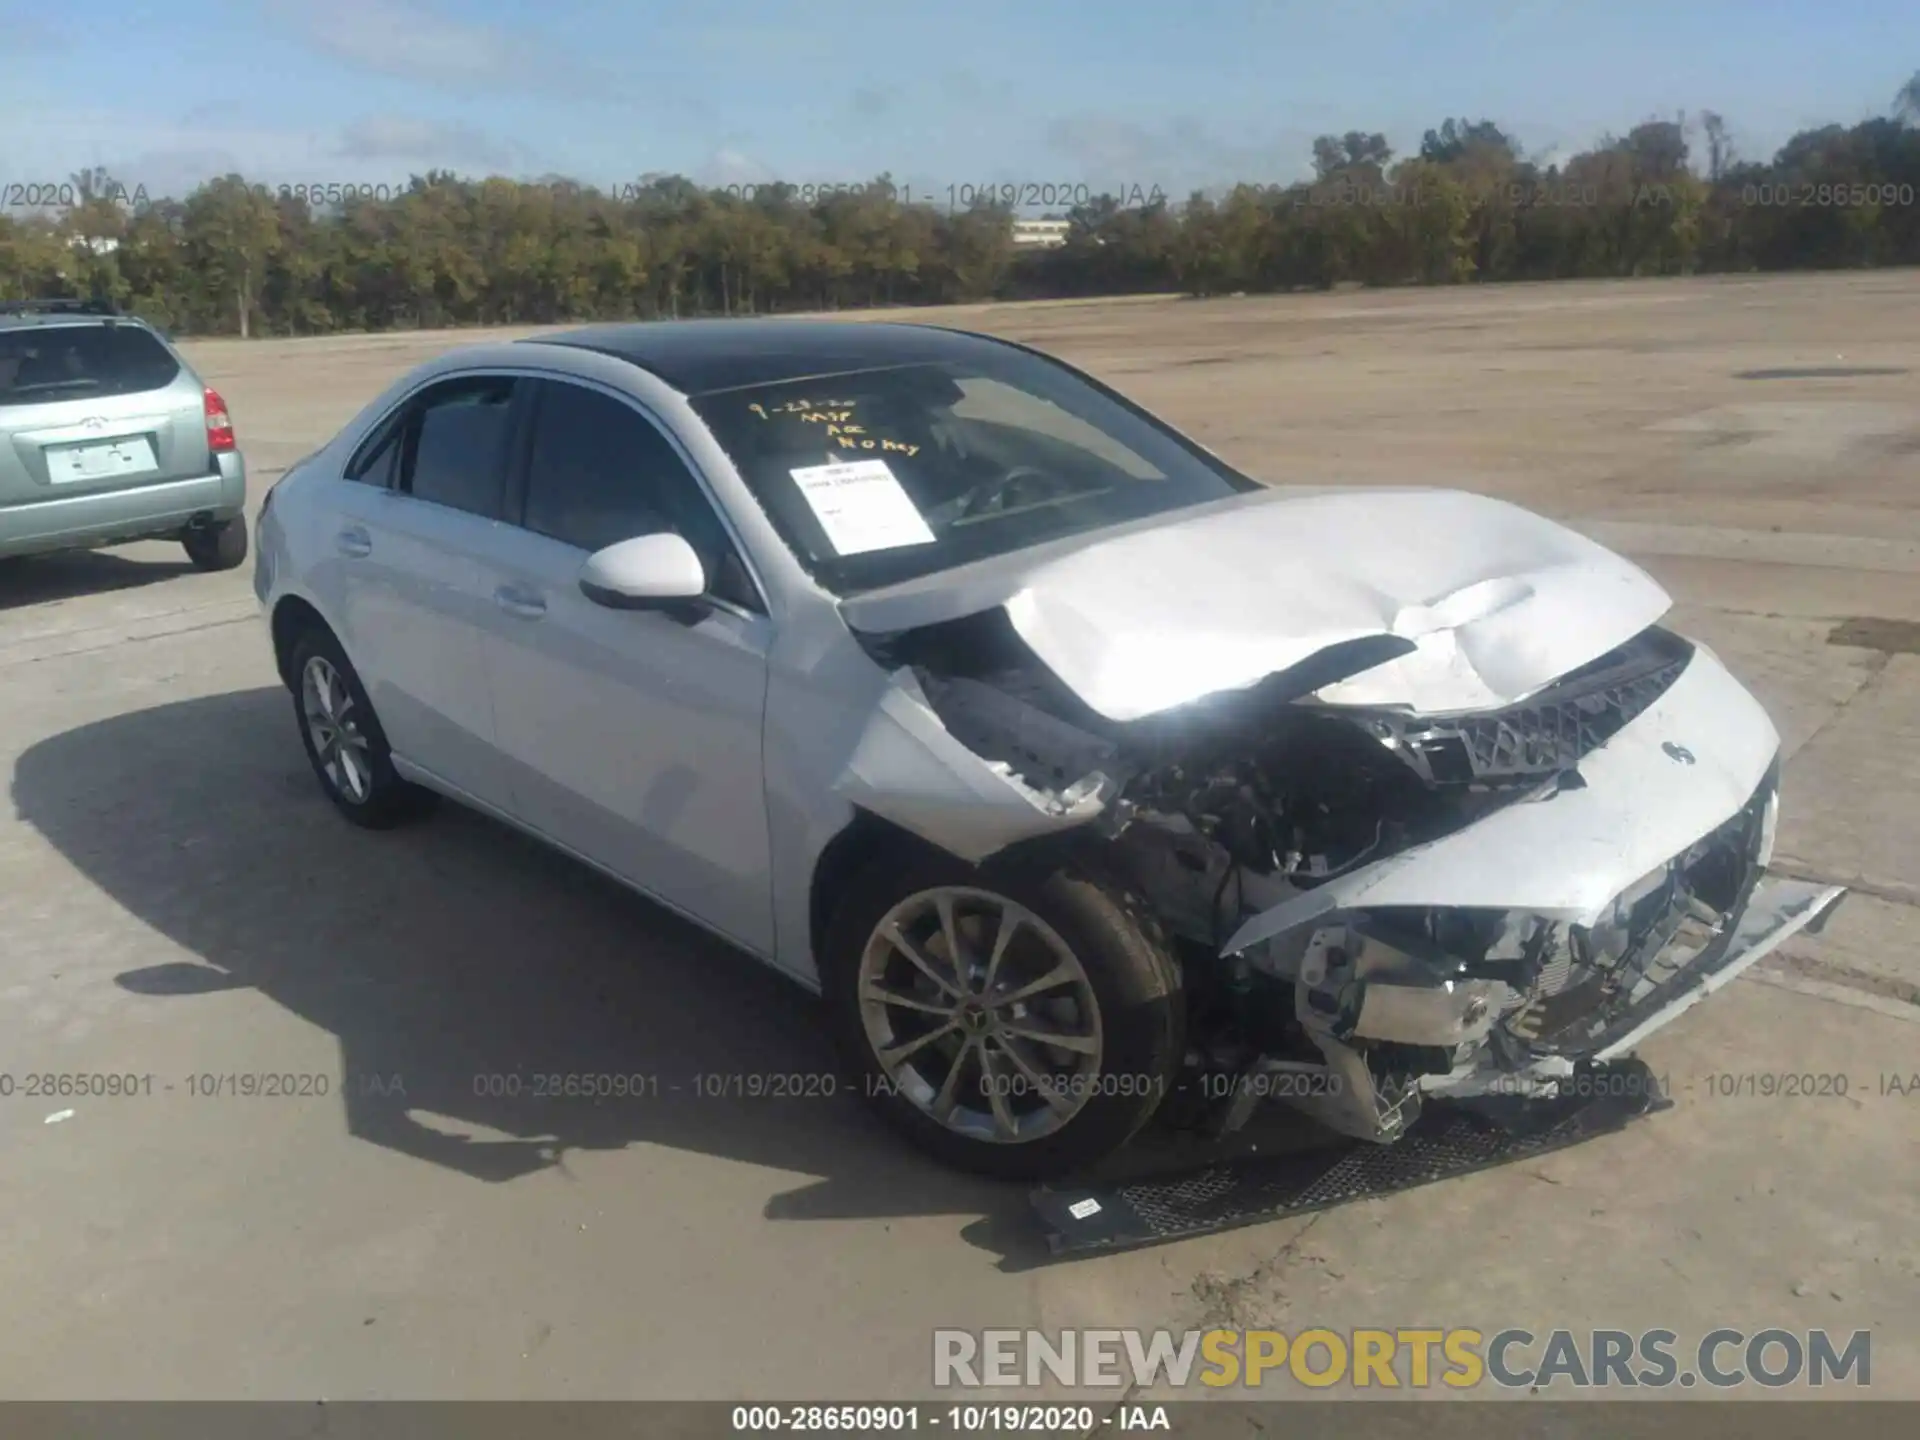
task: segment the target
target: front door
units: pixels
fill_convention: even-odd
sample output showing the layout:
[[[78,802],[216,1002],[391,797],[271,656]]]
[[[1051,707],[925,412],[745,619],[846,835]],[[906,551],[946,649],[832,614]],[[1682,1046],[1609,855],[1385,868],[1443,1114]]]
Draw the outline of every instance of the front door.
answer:
[[[526,823],[753,950],[771,956],[773,945],[770,867],[761,747],[771,624],[712,504],[663,431],[631,401],[582,383],[542,380],[535,383],[517,542],[501,556],[489,658],[496,736],[513,792],[513,809]],[[608,609],[585,598],[577,579],[590,553],[618,541],[664,530],[683,534],[703,559],[713,602],[695,615]]]

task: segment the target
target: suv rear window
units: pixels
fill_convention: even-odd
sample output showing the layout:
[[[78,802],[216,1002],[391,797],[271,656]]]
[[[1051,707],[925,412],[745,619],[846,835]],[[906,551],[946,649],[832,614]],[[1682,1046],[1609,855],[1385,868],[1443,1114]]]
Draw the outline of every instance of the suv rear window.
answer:
[[[66,399],[120,396],[158,389],[170,384],[180,373],[180,363],[157,337],[139,324],[92,324],[76,325],[40,325],[0,330],[0,407],[48,403]]]

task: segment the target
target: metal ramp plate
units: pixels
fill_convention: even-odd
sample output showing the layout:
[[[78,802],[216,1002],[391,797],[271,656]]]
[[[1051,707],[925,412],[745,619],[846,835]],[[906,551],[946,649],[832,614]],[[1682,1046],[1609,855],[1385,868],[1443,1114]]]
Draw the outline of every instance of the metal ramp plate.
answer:
[[[1250,1156],[1183,1173],[1084,1187],[1039,1187],[1030,1195],[1055,1255],[1134,1247],[1253,1224],[1395,1192],[1561,1149],[1621,1128],[1634,1119],[1670,1106],[1644,1062],[1630,1058],[1581,1070],[1573,1093],[1542,1101],[1499,1098],[1470,1102],[1430,1102],[1406,1134],[1390,1146],[1357,1141],[1341,1147],[1276,1156]]]

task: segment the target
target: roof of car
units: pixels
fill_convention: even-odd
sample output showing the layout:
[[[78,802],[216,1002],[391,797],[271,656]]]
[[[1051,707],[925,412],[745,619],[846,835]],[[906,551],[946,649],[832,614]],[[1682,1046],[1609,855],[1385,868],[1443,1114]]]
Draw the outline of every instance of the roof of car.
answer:
[[[516,342],[573,346],[624,359],[647,370],[685,394],[694,395],[748,386],[908,364],[962,360],[987,348],[1000,349],[1000,342],[967,332],[917,324],[760,319],[641,322],[595,326]]]
[[[57,328],[99,327],[111,324],[117,325],[138,324],[132,317],[122,316],[115,317],[66,313],[0,313],[0,329],[12,330]]]
[[[110,302],[55,297],[39,299],[0,301],[0,327],[15,328],[31,326],[89,324],[130,321],[134,318],[127,315]]]

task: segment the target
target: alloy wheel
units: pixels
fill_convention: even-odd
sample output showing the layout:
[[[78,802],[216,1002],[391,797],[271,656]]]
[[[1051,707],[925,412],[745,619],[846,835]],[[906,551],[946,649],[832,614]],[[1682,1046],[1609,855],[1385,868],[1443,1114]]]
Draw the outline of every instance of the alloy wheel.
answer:
[[[937,887],[911,895],[894,906],[875,927],[862,956],[858,978],[860,1015],[873,1054],[893,1090],[946,1129],[974,1139],[998,1143],[1026,1143],[1056,1132],[1074,1118],[1099,1088],[1103,1050],[1099,1006],[1085,969],[1061,936],[1032,910],[992,891],[968,887]]]
[[[334,790],[352,804],[364,804],[372,794],[373,772],[369,744],[352,691],[336,667],[324,655],[310,655],[303,668],[301,684],[302,710],[318,767]]]

